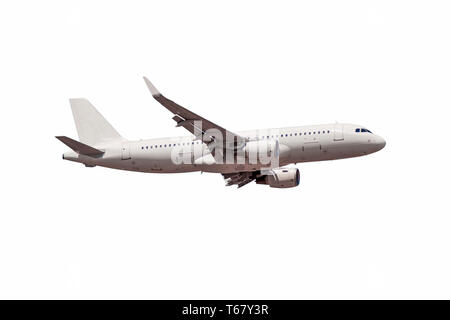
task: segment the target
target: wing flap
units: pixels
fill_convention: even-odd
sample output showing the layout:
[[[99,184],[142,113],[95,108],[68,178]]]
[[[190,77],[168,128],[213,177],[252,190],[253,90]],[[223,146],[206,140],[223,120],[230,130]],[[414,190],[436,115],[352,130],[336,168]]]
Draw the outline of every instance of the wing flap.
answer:
[[[226,186],[228,186],[237,185],[239,189],[240,188],[251,182],[255,180],[259,174],[259,172],[258,171],[255,171],[251,172],[238,172],[234,173],[222,174],[226,182]]]

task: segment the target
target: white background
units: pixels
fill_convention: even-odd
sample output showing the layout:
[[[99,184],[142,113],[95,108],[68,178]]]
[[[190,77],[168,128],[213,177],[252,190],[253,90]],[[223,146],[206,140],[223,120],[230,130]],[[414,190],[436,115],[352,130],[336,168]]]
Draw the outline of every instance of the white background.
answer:
[[[0,298],[188,298],[308,299],[313,298],[450,298],[450,253],[448,112],[450,105],[450,8],[447,1],[103,1],[5,1],[0,4],[0,91],[2,152],[0,234]],[[387,147],[380,152],[361,158],[298,165],[302,173],[301,186],[283,191],[252,183],[239,190],[225,187],[221,175],[196,173],[165,175],[124,172],[101,168],[90,168],[60,159],[68,148],[55,139],[55,135],[77,136],[68,101],[71,97],[87,97],[128,140],[186,134],[182,128],[175,128],[169,112],[152,99],[141,77],[146,74],[166,96],[231,130],[316,124],[338,121],[364,125],[387,140]]]

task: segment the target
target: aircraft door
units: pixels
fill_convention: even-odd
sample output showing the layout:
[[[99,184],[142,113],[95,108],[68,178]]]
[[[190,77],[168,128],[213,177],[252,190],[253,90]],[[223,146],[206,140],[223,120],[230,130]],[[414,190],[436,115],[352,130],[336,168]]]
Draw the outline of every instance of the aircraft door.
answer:
[[[334,127],[334,141],[340,141],[344,140],[344,125],[342,124],[336,123]]]
[[[122,160],[126,160],[131,159],[130,150],[130,146],[129,142],[126,142],[122,143]]]

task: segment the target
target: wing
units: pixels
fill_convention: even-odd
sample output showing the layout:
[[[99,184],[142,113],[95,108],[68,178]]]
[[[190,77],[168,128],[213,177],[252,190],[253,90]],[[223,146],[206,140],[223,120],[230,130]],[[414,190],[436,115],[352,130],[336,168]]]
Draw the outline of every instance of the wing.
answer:
[[[260,174],[257,170],[252,172],[238,172],[232,173],[222,174],[226,182],[226,186],[237,185],[239,189],[240,188],[256,179]]]
[[[208,144],[208,146],[221,144],[223,148],[235,150],[242,147],[246,143],[246,138],[238,135],[194,113],[172,101],[163,96],[148,79],[144,77],[145,82],[152,95],[157,101],[175,115],[171,118],[177,122],[177,127],[183,127],[193,134],[196,138]]]

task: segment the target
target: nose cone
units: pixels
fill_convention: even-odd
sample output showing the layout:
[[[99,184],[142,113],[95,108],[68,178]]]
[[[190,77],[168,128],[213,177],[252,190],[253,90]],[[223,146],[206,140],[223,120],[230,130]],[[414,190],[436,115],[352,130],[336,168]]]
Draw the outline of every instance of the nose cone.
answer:
[[[378,151],[384,148],[386,144],[386,142],[382,137],[378,136],[377,135],[375,139],[373,139],[373,145],[376,150],[377,151]]]

